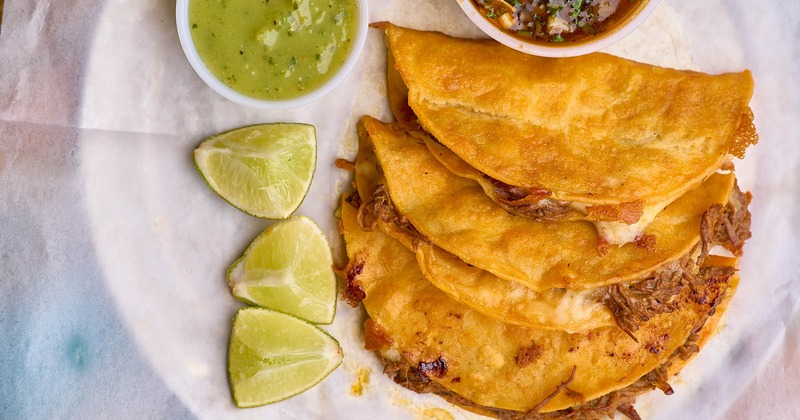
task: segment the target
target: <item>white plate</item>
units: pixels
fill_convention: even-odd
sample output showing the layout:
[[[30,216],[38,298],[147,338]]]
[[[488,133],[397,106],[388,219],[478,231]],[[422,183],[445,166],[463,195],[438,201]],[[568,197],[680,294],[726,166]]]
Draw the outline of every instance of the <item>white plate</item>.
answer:
[[[191,151],[205,136],[247,124],[293,120],[316,125],[319,138],[318,169],[310,193],[298,212],[312,217],[327,231],[338,256],[342,255],[333,215],[341,191],[349,187],[349,175],[332,166],[336,157],[353,157],[355,150],[354,124],[363,113],[388,119],[385,97],[382,34],[373,29],[359,63],[344,82],[319,101],[291,111],[257,111],[233,104],[214,93],[196,76],[182,54],[175,29],[173,2],[110,0],[101,18],[86,71],[81,127],[99,129],[82,142],[81,155],[92,240],[108,286],[129,331],[158,374],[187,408],[200,417],[317,418],[405,418],[439,415],[442,408],[460,419],[473,416],[430,396],[417,396],[391,383],[382,374],[378,362],[362,348],[361,312],[340,304],[335,323],[326,329],[341,341],[346,353],[344,365],[315,389],[285,402],[257,409],[237,410],[232,406],[225,371],[225,357],[231,317],[240,304],[231,297],[225,283],[224,271],[267,224],[238,212],[213,194],[192,167]],[[742,187],[753,191],[753,234],[742,262],[742,281],[723,330],[674,383],[676,394],[666,398],[653,391],[636,406],[648,418],[710,418],[723,416],[781,339],[797,307],[800,277],[797,267],[800,232],[799,148],[786,109],[799,110],[797,89],[784,84],[798,68],[797,54],[784,56],[786,44],[761,43],[768,33],[792,33],[797,17],[768,6],[753,14],[750,1],[664,1],[639,30],[607,51],[650,63],[714,72],[753,69],[757,88],[752,104],[762,141],[737,167]],[[452,0],[373,0],[370,4],[372,21],[390,20],[398,24],[468,36],[480,35]],[[370,383],[361,397],[350,394],[357,368],[371,368]]]

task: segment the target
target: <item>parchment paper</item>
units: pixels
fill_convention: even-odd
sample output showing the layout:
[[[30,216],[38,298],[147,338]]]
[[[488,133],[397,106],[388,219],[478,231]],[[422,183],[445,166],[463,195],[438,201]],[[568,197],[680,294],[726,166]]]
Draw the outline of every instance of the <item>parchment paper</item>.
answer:
[[[225,370],[231,316],[242,305],[232,298],[225,283],[224,271],[269,222],[252,218],[226,204],[207,188],[192,166],[191,151],[205,136],[247,124],[282,121],[308,122],[318,127],[319,165],[310,193],[298,213],[311,216],[326,230],[338,259],[343,255],[333,216],[339,194],[350,185],[349,175],[333,167],[333,159],[356,154],[355,121],[365,113],[387,120],[382,34],[373,29],[356,68],[334,91],[316,103],[288,111],[267,112],[248,109],[225,100],[202,83],[183,56],[174,25],[174,1],[76,0],[7,0],[0,37],[0,273],[0,418],[350,418],[474,418],[435,397],[416,395],[389,382],[373,356],[362,349],[362,312],[340,304],[335,323],[325,328],[341,341],[346,353],[343,365],[319,386],[286,402],[244,411],[232,406]],[[800,418],[793,392],[800,384],[798,345],[800,274],[797,263],[800,250],[800,143],[795,139],[800,115],[800,3],[756,8],[747,0],[664,0],[644,26],[606,51],[653,64],[712,72],[753,69],[757,87],[752,103],[761,140],[736,167],[742,188],[753,191],[753,234],[741,263],[742,282],[723,329],[673,383],[676,393],[668,398],[653,391],[636,405],[644,418]],[[372,0],[370,19],[463,36],[482,36],[463,15],[454,0]],[[371,372],[362,396],[350,392],[360,368]]]

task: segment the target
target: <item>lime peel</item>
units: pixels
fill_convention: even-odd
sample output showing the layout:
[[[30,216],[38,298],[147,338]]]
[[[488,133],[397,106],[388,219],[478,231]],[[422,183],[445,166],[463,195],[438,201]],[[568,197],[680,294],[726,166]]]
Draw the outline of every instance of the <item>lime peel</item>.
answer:
[[[195,165],[210,188],[233,206],[255,217],[274,219],[286,219],[299,207],[309,190],[316,167],[317,146],[315,129],[313,125],[294,123],[275,123],[248,126],[222,133],[204,140],[194,152]]]
[[[275,223],[269,227],[254,240],[241,257],[232,264],[227,273],[227,279],[233,295],[244,302],[281,311],[318,324],[330,324],[334,319],[336,307],[336,278],[332,267],[333,263],[329,244],[323,230],[311,219],[304,216],[295,216],[286,220]]]
[[[241,408],[256,407],[284,400],[303,392],[318,384],[341,364],[343,357],[343,352],[337,340],[315,325],[293,316],[269,309],[248,307],[240,309],[234,317],[228,356],[228,375],[235,404]]]

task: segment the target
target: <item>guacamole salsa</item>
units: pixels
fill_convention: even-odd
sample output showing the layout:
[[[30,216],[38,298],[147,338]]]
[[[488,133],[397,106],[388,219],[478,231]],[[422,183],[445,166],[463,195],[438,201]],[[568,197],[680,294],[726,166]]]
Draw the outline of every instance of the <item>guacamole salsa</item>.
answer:
[[[358,16],[356,0],[191,0],[189,7],[189,23],[194,44],[205,65],[219,80],[239,93],[253,98],[279,100],[295,98],[316,89],[332,78],[344,64],[355,41]]]

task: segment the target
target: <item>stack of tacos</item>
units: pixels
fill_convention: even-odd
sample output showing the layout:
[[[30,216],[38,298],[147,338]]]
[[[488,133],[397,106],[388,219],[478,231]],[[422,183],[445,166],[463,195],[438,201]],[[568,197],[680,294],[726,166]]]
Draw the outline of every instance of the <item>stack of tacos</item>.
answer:
[[[757,140],[748,104],[753,88],[750,73],[712,75],[654,67],[602,54],[566,59],[544,59],[518,53],[491,41],[456,39],[437,33],[415,31],[386,24],[389,98],[396,121],[388,124],[365,115],[359,127],[359,152],[354,164],[356,190],[344,195],[340,220],[350,262],[342,273],[346,280],[345,298],[354,306],[362,301],[369,318],[365,325],[365,348],[376,351],[394,381],[417,392],[431,392],[474,412],[500,418],[598,417],[619,412],[637,419],[634,397],[653,388],[672,393],[668,381],[711,336],[738,282],[735,265],[750,234],[749,195],[738,190],[731,161]]]

